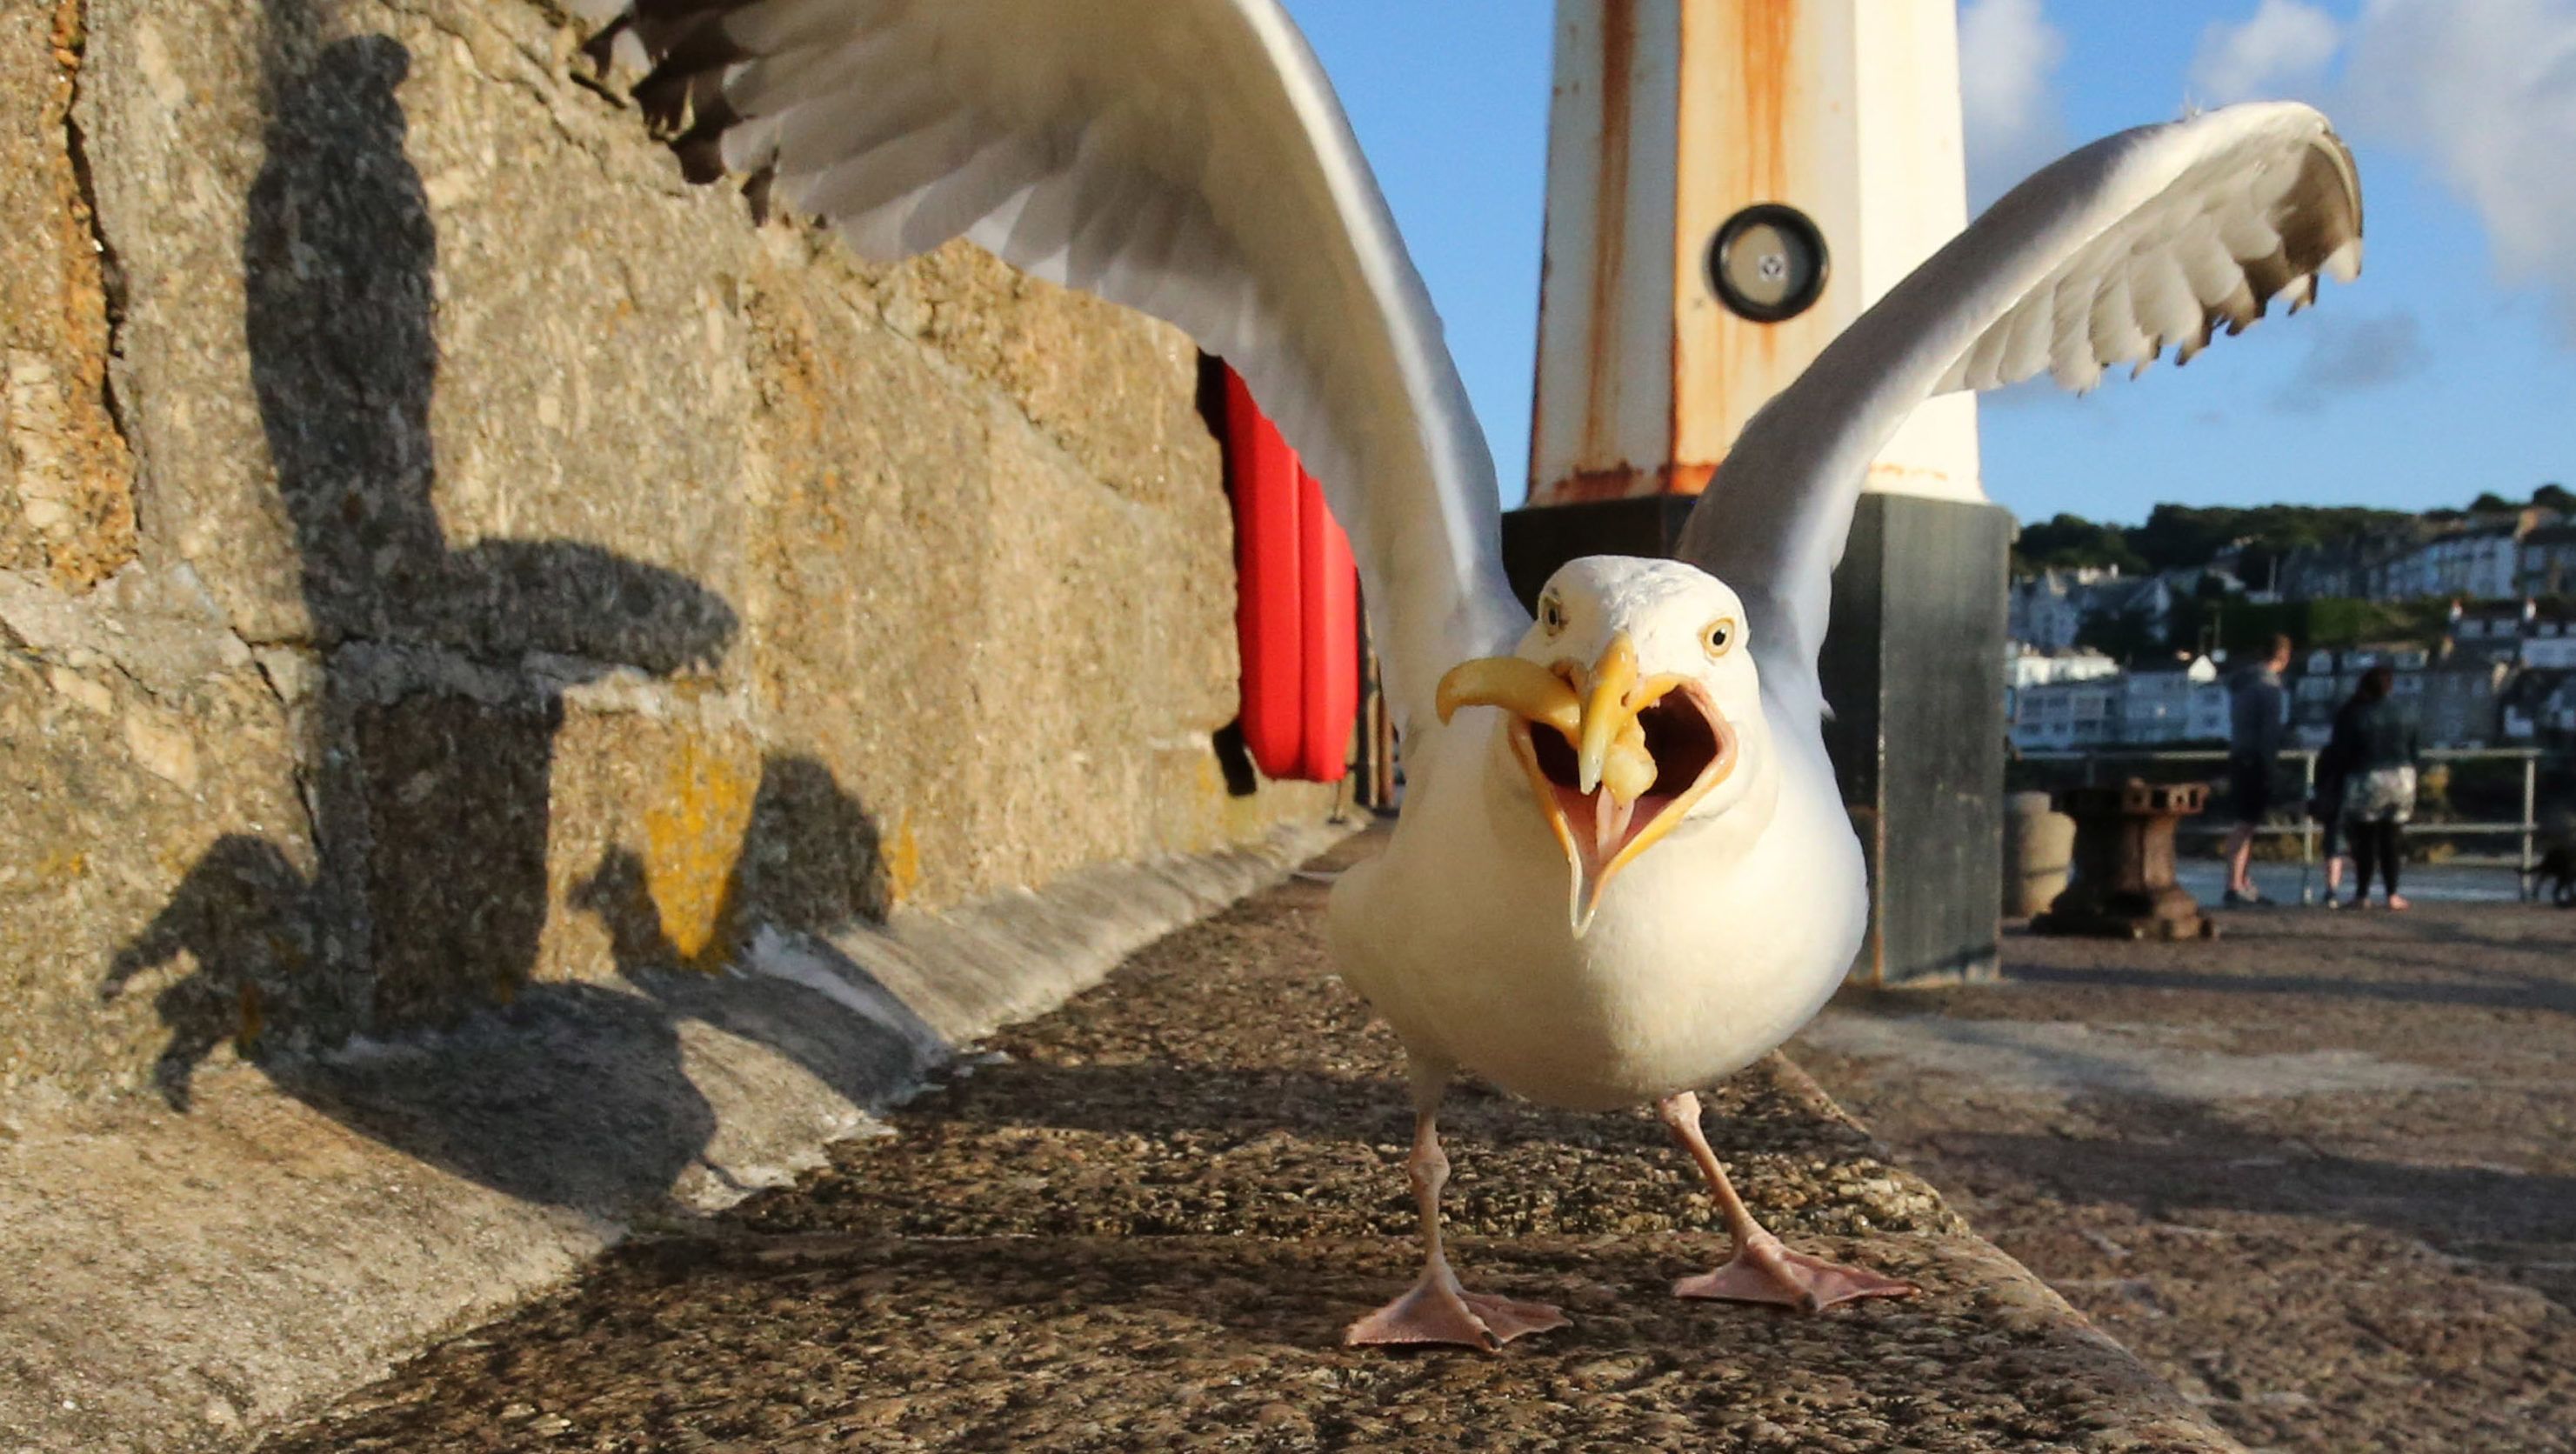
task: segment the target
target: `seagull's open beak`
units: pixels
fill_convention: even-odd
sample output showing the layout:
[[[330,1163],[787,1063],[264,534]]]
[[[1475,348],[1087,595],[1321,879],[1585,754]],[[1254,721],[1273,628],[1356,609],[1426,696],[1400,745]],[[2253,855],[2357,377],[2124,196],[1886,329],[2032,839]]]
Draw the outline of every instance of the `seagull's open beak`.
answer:
[[[1508,736],[1573,872],[1568,919],[1577,938],[1586,933],[1610,880],[1671,830],[1695,803],[1728,777],[1738,757],[1738,735],[1697,681],[1671,674],[1641,679],[1634,643],[1621,632],[1587,670],[1567,661],[1552,669],[1515,657],[1477,659],[1454,668],[1438,686],[1437,707],[1444,724],[1462,706],[1491,704],[1513,714]]]

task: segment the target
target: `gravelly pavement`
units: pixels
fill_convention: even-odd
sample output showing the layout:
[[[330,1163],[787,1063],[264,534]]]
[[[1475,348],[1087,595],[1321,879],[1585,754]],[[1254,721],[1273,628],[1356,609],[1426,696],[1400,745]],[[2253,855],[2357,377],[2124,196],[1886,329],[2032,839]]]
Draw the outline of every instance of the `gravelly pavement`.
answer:
[[[2229,914],[2215,944],[2139,945],[2017,937],[2006,941],[2007,983],[1833,1007],[1790,1050],[1910,1168],[1934,1180],[1978,1230],[2038,1272],[2251,1446],[2301,1450],[2576,1451],[2576,913],[2535,907],[2421,904],[2407,916],[2283,910]]]
[[[1921,1281],[1925,1295],[1811,1316],[1672,1300],[1669,1280],[1714,1262],[1713,1210],[1649,1116],[1558,1116],[1470,1089],[1454,1098],[1444,1126],[1458,1168],[1447,1210],[1470,1285],[1562,1303],[1576,1322],[1502,1353],[1344,1351],[1338,1329],[1409,1279],[1415,1254],[1401,1164],[1408,1127],[1396,1045],[1321,968],[1322,887],[1297,882],[1142,952],[1101,989],[993,1041],[994,1057],[894,1116],[894,1134],[837,1148],[830,1168],[724,1215],[632,1243],[563,1295],[438,1347],[312,1423],[269,1439],[265,1450],[1150,1450],[1187,1448],[1948,1450],[2225,1448],[2171,1391],[1985,1244],[1782,1061],[1757,1067],[1712,1097],[1711,1134],[1755,1209],[1789,1240]]]

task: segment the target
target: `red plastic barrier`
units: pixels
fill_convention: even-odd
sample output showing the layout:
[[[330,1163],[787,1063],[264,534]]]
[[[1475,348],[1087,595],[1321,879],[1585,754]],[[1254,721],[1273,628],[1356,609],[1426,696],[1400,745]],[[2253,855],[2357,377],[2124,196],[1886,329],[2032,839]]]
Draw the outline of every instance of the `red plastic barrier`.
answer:
[[[1238,629],[1242,666],[1242,731],[1255,764],[1270,778],[1336,782],[1346,776],[1348,739],[1360,704],[1359,609],[1356,571],[1346,534],[1332,518],[1314,479],[1255,404],[1239,376],[1226,375],[1227,459],[1235,513],[1239,582]]]
[[[1318,782],[1339,782],[1347,773],[1350,736],[1360,703],[1359,596],[1355,563],[1346,533],[1330,513],[1316,479],[1300,469],[1301,493],[1299,562],[1303,583],[1303,749],[1297,777]]]
[[[1242,678],[1241,724],[1249,754],[1265,774],[1278,778],[1295,772],[1301,762],[1303,735],[1303,597],[1299,553],[1300,473],[1294,453],[1254,404],[1243,382],[1229,371],[1227,378],[1227,458],[1235,515],[1238,576],[1238,629]]]

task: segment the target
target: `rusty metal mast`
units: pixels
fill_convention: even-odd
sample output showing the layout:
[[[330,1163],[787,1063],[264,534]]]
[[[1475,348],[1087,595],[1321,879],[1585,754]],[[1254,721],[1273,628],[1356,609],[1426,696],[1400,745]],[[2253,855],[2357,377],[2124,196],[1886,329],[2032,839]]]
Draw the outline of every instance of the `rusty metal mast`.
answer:
[[[1534,506],[1700,492],[1751,413],[1798,374],[1834,336],[1966,221],[1955,13],[1951,0],[1559,0],[1542,315],[1529,485]],[[1872,488],[1980,500],[1973,398],[1960,394],[1929,405],[1883,455]],[[1812,298],[1774,318],[1797,295],[1729,299],[1715,254],[1730,221],[1746,217],[1735,264],[1753,294],[1763,291],[1765,262],[1797,238],[1749,209],[1785,208],[1809,220],[1825,247]],[[1795,286],[1800,259],[1780,255],[1776,285]]]

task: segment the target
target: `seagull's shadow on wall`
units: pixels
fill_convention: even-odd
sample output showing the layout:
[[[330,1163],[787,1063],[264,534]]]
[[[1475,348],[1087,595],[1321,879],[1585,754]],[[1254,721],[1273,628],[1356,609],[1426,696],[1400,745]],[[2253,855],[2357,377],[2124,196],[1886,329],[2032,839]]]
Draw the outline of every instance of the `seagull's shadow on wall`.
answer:
[[[574,541],[504,540],[451,548],[437,510],[431,407],[437,372],[437,237],[423,183],[406,155],[408,50],[383,35],[322,43],[305,0],[270,0],[266,158],[250,194],[242,254],[252,378],[299,570],[317,680],[298,706],[313,854],[254,835],[228,835],[201,857],[163,910],[116,955],[102,990],[110,999],[183,957],[194,969],[155,996],[170,1036],[154,1073],[165,1100],[187,1110],[200,1064],[229,1041],[283,1089],[384,1143],[523,1198],[607,1212],[661,1196],[705,1152],[715,1117],[684,1069],[682,1022],[693,1018],[772,1046],[854,1100],[865,1096],[871,1036],[885,1057],[924,1054],[918,1023],[872,1023],[807,983],[685,966],[639,927],[651,908],[637,860],[611,854],[579,905],[608,918],[626,980],[619,986],[530,982],[547,918],[552,769],[567,687],[617,669],[662,676],[712,665],[733,641],[736,618],[723,598],[681,575]],[[875,823],[819,763],[769,761],[724,911],[729,948],[767,925],[852,984],[873,984],[820,938],[821,929],[884,912]]]

